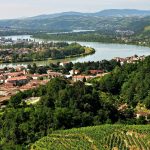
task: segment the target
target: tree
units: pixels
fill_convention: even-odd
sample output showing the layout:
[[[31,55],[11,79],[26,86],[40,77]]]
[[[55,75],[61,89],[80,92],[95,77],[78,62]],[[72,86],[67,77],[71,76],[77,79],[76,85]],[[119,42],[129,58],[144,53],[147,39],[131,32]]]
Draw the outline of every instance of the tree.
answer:
[[[22,100],[22,92],[20,92],[14,96],[11,97],[9,103],[10,106],[15,108],[20,107],[20,104]]]
[[[84,76],[83,81],[84,82],[86,82],[86,78]]]

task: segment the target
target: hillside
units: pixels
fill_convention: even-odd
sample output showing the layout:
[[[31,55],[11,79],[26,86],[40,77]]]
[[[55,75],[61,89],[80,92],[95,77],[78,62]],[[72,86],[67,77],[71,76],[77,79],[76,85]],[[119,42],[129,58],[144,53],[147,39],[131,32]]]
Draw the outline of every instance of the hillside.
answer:
[[[102,16],[117,16],[121,17],[134,16],[149,16],[150,15],[150,11],[148,10],[143,10],[129,9],[107,9],[109,10],[104,10],[97,13],[95,13],[95,15]]]
[[[86,134],[86,136],[82,135],[80,137],[73,134],[85,133],[84,130],[89,128],[76,129],[77,133],[72,130],[66,131],[64,130],[75,128],[108,124],[118,124],[141,125],[150,124],[150,74],[150,56],[146,58],[142,57],[142,61],[138,60],[132,63],[126,63],[123,65],[118,64],[115,60],[108,61],[104,60],[100,62],[96,62],[78,63],[74,65],[69,64],[68,68],[72,69],[74,68],[83,72],[88,73],[87,70],[93,69],[104,70],[110,73],[102,77],[98,77],[85,81],[91,84],[90,85],[80,81],[74,83],[67,79],[61,78],[55,78],[50,80],[47,84],[34,89],[18,93],[11,97],[6,107],[0,111],[0,149],[15,149],[28,148],[29,145],[51,133],[56,135],[51,135],[55,137],[49,139],[53,141],[57,140],[56,145],[52,145],[59,150],[60,143],[63,143],[57,138],[61,136],[57,131],[62,130],[67,133],[66,138],[60,138],[64,141],[70,142],[70,138],[67,137],[73,137],[73,141],[72,146],[74,146],[75,142],[79,141],[81,145],[87,145],[87,150],[89,150],[88,146],[94,145],[98,149],[102,150],[100,146],[112,147],[113,143],[120,143],[121,150],[128,150],[130,146],[132,147],[142,145],[141,147],[148,147],[150,143],[146,142],[150,138],[145,135],[145,133],[149,134],[150,126],[143,126],[138,128],[138,126],[128,126],[131,128],[127,128],[123,126],[102,126],[102,130],[98,130],[92,127]],[[27,104],[24,100],[33,98],[40,97],[39,101],[35,104]],[[30,71],[37,72],[38,68],[34,65],[29,67]],[[51,64],[49,69],[55,69],[59,70],[58,65]],[[87,136],[94,140],[92,143],[87,140]],[[126,135],[129,133],[134,133],[131,138]],[[126,137],[127,144],[122,144],[126,141],[121,139]],[[115,141],[110,142],[110,139],[114,139]],[[86,139],[83,143],[81,139]],[[68,69],[64,67],[59,69]],[[144,134],[138,134],[134,132],[142,133]],[[96,136],[97,132],[101,133]],[[44,148],[45,143],[42,143]],[[126,136],[127,136],[129,140],[128,142]],[[33,147],[37,150],[39,148]],[[136,150],[143,150],[140,148]],[[107,131],[103,133],[105,131],[105,127]],[[149,150],[149,148],[143,149]]]
[[[134,126],[116,125],[101,125],[103,126],[98,126],[90,127],[75,129],[60,131],[54,132],[46,137],[43,138],[36,142],[31,146],[31,150],[70,150],[100,150],[132,150],[149,150],[150,148],[150,127],[149,125],[145,126],[138,126],[132,125]]]
[[[114,9],[110,10],[106,10],[94,13],[90,13],[70,12],[59,13],[57,14],[43,15],[21,19],[4,20],[0,20],[0,29],[1,29],[6,32],[7,31],[15,32],[20,33],[20,31],[33,32],[49,32],[62,31],[83,30],[102,30],[100,31],[107,30],[111,31],[120,30],[130,30],[137,31],[136,26],[139,30],[139,25],[143,27],[144,24],[149,25],[149,21],[150,11],[134,10],[127,10],[129,9],[123,10],[119,10]],[[143,24],[140,23],[142,22]]]
[[[42,15],[36,16],[29,18],[26,19],[40,19],[53,18],[63,16],[106,16],[104,17],[112,16],[116,17],[116,16],[120,17],[135,16],[150,16],[150,10],[143,10],[127,9],[106,9],[108,10],[104,10],[94,13],[89,13],[73,12],[67,12],[52,14]]]

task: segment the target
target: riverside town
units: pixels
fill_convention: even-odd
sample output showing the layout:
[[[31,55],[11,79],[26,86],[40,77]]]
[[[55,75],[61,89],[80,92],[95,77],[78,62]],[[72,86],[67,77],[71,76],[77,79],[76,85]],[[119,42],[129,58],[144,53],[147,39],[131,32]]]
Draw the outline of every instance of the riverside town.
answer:
[[[72,64],[72,62],[63,62],[55,64],[51,64],[48,66],[37,66],[36,64],[25,66],[8,67],[2,68],[0,70],[0,103],[1,107],[4,107],[5,102],[9,100],[11,96],[15,95],[17,92],[22,91],[28,90],[34,88],[35,88],[41,85],[44,85],[53,78],[60,77],[67,78],[72,81],[70,82],[85,81],[90,81],[90,79],[98,77],[102,77],[112,72],[108,72],[107,68],[102,68],[100,71],[97,67],[93,70],[87,70],[85,71],[78,69],[78,64]],[[119,64],[122,65],[125,63],[135,63],[138,61],[143,61],[145,58],[145,56],[139,56],[135,55],[130,57],[124,58],[116,57],[111,61],[114,61]],[[94,65],[93,61],[88,63],[90,63]],[[77,69],[73,69],[75,66]],[[56,70],[58,71],[56,73],[55,69]]]
[[[150,0],[77,0],[73,1],[65,0],[0,0],[0,150],[150,150]]]

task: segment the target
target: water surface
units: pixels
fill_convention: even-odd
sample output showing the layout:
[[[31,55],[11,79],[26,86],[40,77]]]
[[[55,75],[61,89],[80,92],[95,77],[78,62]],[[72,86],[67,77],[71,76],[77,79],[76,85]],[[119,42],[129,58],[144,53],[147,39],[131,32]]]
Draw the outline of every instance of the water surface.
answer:
[[[72,61],[73,63],[78,62],[96,61],[99,61],[105,59],[109,60],[114,58],[115,57],[124,57],[131,56],[135,55],[135,54],[139,56],[143,55],[148,56],[146,55],[150,55],[150,48],[146,47],[138,46],[134,45],[118,44],[98,43],[100,42],[82,42],[78,41],[81,45],[91,47],[95,49],[96,50],[95,54],[90,55],[82,57],[75,58],[63,59],[53,60],[39,61],[33,62],[35,63],[37,63],[39,65],[47,65],[51,62],[57,62]],[[8,36],[5,38],[12,38],[13,40],[22,39],[33,39],[30,35],[23,35],[19,36]],[[33,64],[34,63],[32,62],[24,62],[22,63],[17,63],[5,64],[1,64],[0,67],[8,66],[25,65],[29,64]],[[35,39],[37,41],[42,41],[44,40],[39,39]]]

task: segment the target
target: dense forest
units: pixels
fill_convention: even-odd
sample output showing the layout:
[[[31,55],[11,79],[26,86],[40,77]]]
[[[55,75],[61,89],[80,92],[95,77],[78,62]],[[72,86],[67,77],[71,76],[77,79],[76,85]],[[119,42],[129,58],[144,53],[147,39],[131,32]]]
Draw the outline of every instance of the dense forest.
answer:
[[[143,116],[138,119],[135,118],[135,114],[137,105],[142,104],[145,108],[150,109],[150,70],[149,66],[150,62],[150,57],[146,57],[145,61],[141,61],[133,64],[125,64],[121,66],[117,65],[110,74],[100,78],[96,78],[90,81],[92,85],[87,85],[83,82],[70,83],[70,81],[62,78],[55,78],[51,80],[48,84],[44,86],[40,86],[39,88],[23,92],[20,92],[14,96],[12,96],[7,107],[0,111],[0,148],[3,149],[26,149],[30,147],[30,144],[43,137],[55,130],[59,130],[68,129],[76,127],[82,127],[95,125],[120,123],[127,124],[146,124],[149,122]],[[24,100],[31,97],[40,97],[40,101],[35,104],[27,104]],[[128,107],[124,111],[120,111],[118,108],[121,104],[125,104],[126,103]]]
[[[110,94],[114,96],[118,95],[118,102],[121,103],[126,103],[130,105],[128,106],[136,107],[138,103],[142,103],[148,108],[146,109],[150,109],[150,80],[149,78],[150,74],[150,70],[149,66],[150,62],[150,57],[147,57],[145,60],[138,63],[132,64],[126,64],[120,67],[118,65],[112,72],[112,73],[102,78],[93,79],[93,81],[92,81],[99,90]]]
[[[105,72],[111,72],[116,66],[120,66],[120,63],[115,60],[109,60],[111,61],[105,60],[101,60],[103,61],[98,61],[96,62],[92,61],[86,62],[80,63],[82,62],[78,62],[74,64],[73,65],[73,69],[77,69],[78,70],[82,73],[84,74],[88,74],[88,71],[91,70],[103,70]]]

